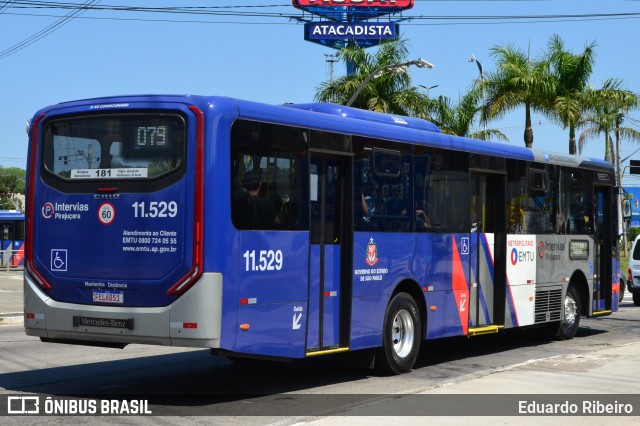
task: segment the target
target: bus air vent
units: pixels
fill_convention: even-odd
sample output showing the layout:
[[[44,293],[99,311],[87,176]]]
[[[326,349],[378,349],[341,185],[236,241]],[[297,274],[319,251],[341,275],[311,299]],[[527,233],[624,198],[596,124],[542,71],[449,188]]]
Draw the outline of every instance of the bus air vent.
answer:
[[[544,289],[536,292],[535,299],[535,323],[542,323],[552,321],[558,321],[561,319],[562,301],[562,288],[554,288],[552,289]]]

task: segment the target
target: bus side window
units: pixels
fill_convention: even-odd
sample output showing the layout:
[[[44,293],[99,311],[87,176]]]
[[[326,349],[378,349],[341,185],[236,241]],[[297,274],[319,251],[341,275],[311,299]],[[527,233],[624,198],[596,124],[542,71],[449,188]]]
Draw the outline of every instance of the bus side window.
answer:
[[[556,229],[557,219],[556,215],[558,204],[556,185],[556,166],[552,165],[546,165],[534,168],[530,164],[527,173],[527,180],[524,216],[525,228],[529,234],[552,234],[560,232],[565,229],[566,223],[560,223]]]
[[[591,185],[592,178],[589,171],[565,168],[562,167],[560,181],[560,202],[558,208],[558,221],[564,221],[565,225],[565,233],[570,234],[592,234],[594,230],[591,218],[591,211],[593,207],[593,199]]]
[[[415,175],[416,185],[414,206],[417,214],[419,210],[425,213],[416,218],[416,224],[421,226],[421,221],[425,223],[424,230],[432,232],[468,232],[470,219],[469,214],[470,208],[468,171],[469,165],[469,156],[465,154],[446,151],[438,149],[416,148],[415,159]],[[465,196],[453,196],[453,194],[465,194]]]
[[[377,184],[374,179],[372,167],[373,163],[371,141],[361,138],[353,137],[354,163],[354,227],[356,231],[367,231],[374,230],[377,226],[375,216],[380,213],[377,208]]]
[[[301,211],[300,199],[304,185],[307,181],[301,177],[306,171],[301,159],[306,157],[306,148],[304,140],[305,130],[286,126],[242,120],[234,122],[231,133],[231,214],[234,225],[239,229],[272,230],[294,230],[303,229],[308,226],[304,218],[306,211]]]
[[[391,144],[384,141],[373,141],[373,177],[376,184],[371,186],[369,197],[375,200],[376,220],[380,231],[391,232],[413,232],[413,217],[409,214],[413,201],[413,181],[412,177],[413,171],[413,158],[411,146],[402,144]]]
[[[509,161],[507,164],[507,213],[507,217],[508,225],[507,232],[511,234],[527,234],[527,230],[525,218],[525,211],[526,207],[525,198],[526,177],[525,174],[526,168],[523,162],[517,161]]]

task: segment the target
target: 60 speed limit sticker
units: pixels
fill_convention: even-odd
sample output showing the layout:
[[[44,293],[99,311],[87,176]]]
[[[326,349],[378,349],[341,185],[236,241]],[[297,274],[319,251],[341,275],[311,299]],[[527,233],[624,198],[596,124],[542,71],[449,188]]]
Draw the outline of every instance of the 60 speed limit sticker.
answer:
[[[106,202],[101,204],[98,210],[98,218],[103,225],[110,225],[115,218],[116,214],[114,206],[110,203]]]

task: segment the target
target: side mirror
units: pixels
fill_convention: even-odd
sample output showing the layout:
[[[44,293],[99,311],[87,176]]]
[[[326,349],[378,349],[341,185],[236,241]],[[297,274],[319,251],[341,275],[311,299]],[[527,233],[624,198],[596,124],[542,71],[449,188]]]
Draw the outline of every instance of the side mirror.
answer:
[[[631,205],[630,200],[626,199],[622,201],[622,214],[624,219],[630,219],[632,215]]]

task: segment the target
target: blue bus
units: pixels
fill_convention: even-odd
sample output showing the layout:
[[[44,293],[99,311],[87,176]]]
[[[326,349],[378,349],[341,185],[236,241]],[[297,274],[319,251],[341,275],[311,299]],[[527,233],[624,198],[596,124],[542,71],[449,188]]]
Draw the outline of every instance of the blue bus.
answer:
[[[565,340],[576,335],[580,318],[608,315],[617,310],[618,266],[616,191],[613,167],[606,162],[443,134],[432,122],[329,104],[268,105],[222,97],[184,96],[127,96],[82,100],[50,106],[38,111],[31,120],[28,168],[25,332],[45,341],[122,347],[130,343],[212,348],[213,353],[230,357],[303,358],[353,351],[372,355],[379,370],[401,374],[413,368],[422,341],[453,336],[474,336],[524,327],[545,327]]]
[[[5,269],[15,269],[22,268],[24,263],[25,223],[25,217],[24,213],[18,210],[0,210],[0,268]]]

